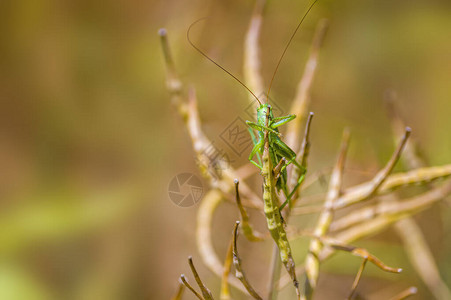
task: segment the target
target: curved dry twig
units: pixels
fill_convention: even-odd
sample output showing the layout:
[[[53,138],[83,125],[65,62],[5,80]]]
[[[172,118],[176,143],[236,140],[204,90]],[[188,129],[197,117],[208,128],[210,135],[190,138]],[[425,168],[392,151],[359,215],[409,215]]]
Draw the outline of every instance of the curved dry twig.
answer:
[[[246,277],[241,265],[241,261],[238,252],[237,247],[237,243],[238,227],[240,223],[239,221],[236,221],[234,228],[233,235],[233,263],[235,267],[236,273],[235,272],[236,277],[240,280],[248,292],[253,298],[261,300],[262,299],[254,289],[249,282]]]

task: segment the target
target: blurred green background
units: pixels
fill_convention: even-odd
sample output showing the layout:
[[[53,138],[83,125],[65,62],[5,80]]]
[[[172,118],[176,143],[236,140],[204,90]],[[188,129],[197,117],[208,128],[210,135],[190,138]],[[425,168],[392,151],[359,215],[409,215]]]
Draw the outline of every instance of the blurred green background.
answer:
[[[219,141],[219,134],[238,116],[245,118],[248,96],[245,90],[193,50],[186,41],[186,30],[193,21],[210,15],[208,22],[193,29],[193,40],[229,70],[241,77],[243,39],[255,1],[152,1],[105,1],[5,0],[0,2],[0,185],[1,201],[0,234],[0,299],[164,299],[175,293],[179,273],[189,273],[186,257],[192,254],[200,272],[214,291],[218,290],[218,280],[202,264],[195,245],[194,231],[197,206],[182,209],[170,201],[167,191],[170,180],[179,173],[188,172],[200,175],[196,167],[189,137],[165,90],[165,69],[157,32],[162,26],[167,29],[177,68],[183,82],[197,88],[202,126],[211,139]],[[396,91],[401,112],[431,165],[451,163],[451,135],[451,2],[446,0],[374,1],[319,1],[307,18],[283,61],[270,96],[287,112],[302,72],[316,24],[322,18],[330,18],[330,28],[320,54],[319,69],[313,86],[311,110],[316,114],[312,131],[312,145],[309,171],[313,172],[333,166],[343,126],[349,126],[353,135],[348,165],[362,173],[349,172],[346,184],[367,180],[388,158],[394,148],[392,134],[382,99],[387,90]],[[261,43],[264,79],[268,82],[285,44],[309,4],[305,1],[285,1],[269,1],[266,8]],[[418,285],[420,292],[416,299],[430,299],[431,295],[418,279],[405,257],[399,239],[390,230],[362,243],[390,264],[404,267],[406,274],[385,276],[376,270],[368,272],[361,291],[368,296],[390,286],[393,293],[411,285]],[[445,282],[451,286],[451,244],[449,210],[436,206],[419,217]],[[324,285],[332,295],[346,295],[360,260],[344,255],[323,266]],[[262,246],[243,243],[242,256],[250,259],[244,264],[254,282],[265,269],[271,244],[267,242]],[[226,205],[213,229],[218,233],[217,250],[223,256],[237,212],[231,205]],[[234,156],[234,167],[246,161],[246,155]],[[265,287],[263,281],[255,287]]]

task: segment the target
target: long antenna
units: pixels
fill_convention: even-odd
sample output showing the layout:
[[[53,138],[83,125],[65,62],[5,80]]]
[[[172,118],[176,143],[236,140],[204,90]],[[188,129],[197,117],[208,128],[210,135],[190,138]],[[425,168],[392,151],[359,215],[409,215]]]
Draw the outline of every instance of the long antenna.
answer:
[[[191,41],[190,36],[190,31],[193,26],[200,21],[207,19],[207,16],[206,18],[202,18],[192,23],[189,27],[187,33],[187,37],[188,41],[194,49],[195,49],[202,55],[221,69],[233,78],[238,82],[257,100],[260,105],[262,104],[260,100],[258,98],[243,82],[230,72],[223,67],[218,63],[211,58],[200,49]]]
[[[297,32],[304,20],[318,0],[315,0],[310,6],[306,12],[303,16],[301,20],[297,26],[295,30],[291,36],[279,60],[276,67],[271,80],[270,83],[267,94],[267,101],[269,101],[269,95],[272,85],[274,79],[278,69],[285,54],[288,48]]]

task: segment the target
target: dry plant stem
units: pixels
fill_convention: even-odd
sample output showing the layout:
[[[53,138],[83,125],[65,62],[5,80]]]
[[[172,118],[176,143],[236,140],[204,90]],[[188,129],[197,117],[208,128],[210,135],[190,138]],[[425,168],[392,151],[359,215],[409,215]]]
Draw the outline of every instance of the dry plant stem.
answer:
[[[260,233],[256,231],[255,232],[249,222],[249,217],[245,209],[242,205],[240,196],[239,191],[239,183],[238,179],[235,179],[234,184],[235,182],[235,188],[236,202],[239,209],[241,220],[241,227],[244,234],[247,239],[251,241],[259,241],[263,240],[263,235]]]
[[[363,271],[368,260],[369,259],[364,258],[359,269],[357,274],[355,278],[352,286],[351,291],[347,299],[350,300],[352,299],[359,283],[362,275],[363,273]]]
[[[205,300],[213,300],[213,297],[210,290],[204,285],[198,274],[197,270],[196,270],[191,256],[189,256],[188,259],[189,265],[197,283],[201,290],[203,296]]]
[[[385,167],[380,171],[376,175],[373,179],[370,184],[360,197],[361,197],[361,201],[369,198],[374,195],[381,186],[388,176],[392,170],[398,160],[410,134],[411,134],[411,129],[406,126],[404,135],[400,143]],[[335,201],[334,208],[335,209],[341,208],[349,205],[354,203],[345,202],[344,199],[339,198]]]
[[[278,248],[276,244],[273,245],[269,272],[270,276],[269,278],[267,292],[268,290],[268,295],[267,299],[269,300],[273,300],[277,299],[278,289],[277,291],[276,282],[280,275],[281,268],[279,256],[279,252]]]
[[[419,276],[427,286],[436,299],[440,300],[451,299],[451,293],[449,289],[442,279],[429,246],[419,226],[413,218],[406,218],[394,224],[394,228],[404,243],[404,248],[411,263]],[[424,160],[420,155],[421,152],[417,144],[414,140],[410,139],[405,148],[403,158],[405,165],[412,169],[418,168],[426,166]],[[391,92],[385,99],[394,135],[397,136],[401,134],[402,129],[405,125],[395,104],[395,96]],[[428,186],[432,188],[434,186],[430,184]]]
[[[405,127],[405,123],[401,117],[400,113],[398,109],[395,104],[396,96],[393,91],[388,92],[384,98],[392,129],[395,136],[401,136]],[[418,144],[412,139],[410,139],[405,148],[403,156],[403,159],[407,166],[412,169],[423,167],[427,166],[426,165],[420,151]]]
[[[438,167],[432,167],[416,169],[408,172],[398,173],[388,176],[388,177],[376,192],[377,195],[385,194],[394,190],[394,189],[409,185],[417,185],[439,179],[445,178],[451,175],[451,164]],[[372,189],[373,181],[370,181],[345,190],[340,198],[335,202],[334,209],[346,207],[352,204],[366,200],[368,194],[368,190]]]
[[[303,174],[304,176],[307,169],[307,160],[309,153],[310,145],[310,141],[309,139],[310,135],[310,131],[312,120],[314,115],[313,112],[310,112],[306,123],[304,135],[300,151],[297,155],[297,157],[300,157],[300,164],[305,170],[301,170],[298,168],[292,168],[290,188],[293,189]],[[292,206],[294,206],[299,198],[299,194],[302,186],[302,184],[306,181],[304,180],[299,188],[295,192],[292,197]]]
[[[310,98],[309,97],[310,91],[318,65],[319,50],[321,46],[328,28],[328,20],[322,18],[319,22],[316,28],[309,56],[304,69],[303,75],[298,84],[297,91],[294,100],[290,109],[290,113],[298,117],[288,124],[287,125],[286,143],[296,152],[298,151],[299,139],[301,128],[303,124]]]
[[[258,0],[255,5],[254,11],[251,19],[247,33],[245,39],[243,72],[244,74],[244,82],[250,89],[258,94],[263,91],[263,79],[261,74],[260,63],[260,54],[259,47],[258,43],[262,24],[262,12],[265,4],[265,0]],[[255,101],[254,97],[251,95],[249,95],[251,102]]]
[[[326,199],[323,210],[319,217],[317,225],[315,228],[314,235],[320,238],[326,235],[333,218],[333,202],[339,197],[342,184],[342,179],[345,159],[349,141],[349,130],[344,130],[340,152],[334,169],[331,176],[328,193]],[[311,299],[314,290],[316,286],[319,274],[319,261],[318,257],[323,247],[322,242],[317,238],[313,238],[310,243],[309,252],[306,257],[305,262],[306,274],[307,274],[304,291],[306,299]]]
[[[322,205],[319,205],[315,206],[310,206],[296,207],[292,209],[291,213],[294,215],[302,215],[313,214],[321,212],[323,210],[323,206]]]
[[[184,283],[180,280],[179,279],[179,283],[178,288],[176,294],[170,299],[173,300],[181,300],[183,296],[183,294],[185,287]]]
[[[207,267],[215,274],[219,277],[222,277],[223,273],[223,266],[214,249],[212,238],[213,235],[211,231],[214,212],[222,200],[222,193],[216,189],[212,189],[203,198],[198,210],[197,219],[196,241],[200,256]],[[240,281],[233,277],[229,276],[229,284],[240,290],[244,293],[248,293],[243,287]]]
[[[404,245],[404,248],[410,261],[420,277],[428,287],[436,299],[441,300],[451,299],[451,294],[448,288],[441,278],[437,265],[421,230],[412,218],[407,218],[402,220],[401,220],[395,224],[395,229],[402,240]]]
[[[224,262],[222,279],[221,281],[221,285],[220,300],[230,300],[231,298],[229,285],[228,280],[232,265],[233,261],[233,253],[232,255],[233,247],[233,240],[231,240],[229,244],[228,248]]]
[[[419,290],[415,287],[411,287],[392,298],[389,300],[402,300],[407,298],[417,293],[418,291]]]
[[[362,229],[363,224],[369,224],[372,220],[388,218],[402,219],[397,216],[404,214],[414,214],[427,208],[447,196],[451,191],[451,182],[448,183],[424,193],[402,201],[403,202],[381,202],[376,205],[359,209],[348,214],[333,222],[331,226],[335,232],[341,230],[351,227],[349,230],[357,230]],[[360,224],[357,226],[352,226],[356,224]]]
[[[246,277],[241,265],[241,260],[240,260],[237,248],[237,243],[238,227],[240,223],[238,220],[235,224],[233,234],[233,263],[235,267],[236,271],[236,277],[241,281],[248,292],[254,299],[262,299],[256,292],[250,284]]]
[[[396,222],[404,218],[409,217],[431,206],[451,194],[451,182],[448,183],[438,188],[434,188],[433,190],[411,198],[410,200],[406,200],[400,203],[396,203],[391,207],[384,211],[384,213],[365,222],[360,223],[359,226],[354,226],[344,231],[342,231],[334,235],[334,239],[342,241],[345,243],[349,243],[356,240],[379,232]],[[330,256],[330,249],[325,249],[320,256],[320,261]]]
[[[182,274],[180,278],[183,283],[197,298],[201,300],[204,300],[202,296],[188,283],[186,279],[184,274]]]
[[[211,160],[204,151],[211,145],[211,142],[202,131],[198,114],[197,101],[194,89],[190,89],[187,102],[182,96],[183,86],[177,75],[167,38],[167,32],[162,28],[159,32],[160,37],[167,70],[167,87],[172,101],[185,124],[191,139],[194,151],[195,151],[199,167],[204,177],[208,179],[209,185],[213,188],[219,188],[225,196],[230,194],[233,190],[233,179],[237,177],[235,170],[230,166],[220,174],[214,177],[208,172]],[[246,184],[242,184],[241,189],[242,194],[247,200],[243,201],[243,205],[261,209],[263,206],[259,198]],[[227,199],[230,197],[224,197]]]

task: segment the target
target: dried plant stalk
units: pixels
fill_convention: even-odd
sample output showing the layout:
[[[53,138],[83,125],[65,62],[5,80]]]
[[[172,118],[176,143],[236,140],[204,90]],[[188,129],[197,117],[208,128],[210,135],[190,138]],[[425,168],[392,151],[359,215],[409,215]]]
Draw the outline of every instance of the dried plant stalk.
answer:
[[[221,286],[220,299],[223,300],[230,300],[231,298],[229,284],[228,282],[229,276],[233,262],[233,239],[232,239],[229,244],[228,248],[224,262],[222,279],[221,282]]]
[[[315,228],[314,235],[318,237],[311,240],[309,248],[309,252],[306,257],[305,262],[306,274],[307,274],[304,291],[304,295],[306,299],[310,299],[316,286],[319,273],[319,261],[318,256],[322,249],[323,248],[322,243],[319,238],[324,237],[327,233],[333,217],[333,202],[339,197],[342,183],[343,170],[349,139],[349,131],[345,130],[343,134],[342,142],[339,156],[331,177],[329,189],[322,213],[319,217],[317,226]]]
[[[235,267],[236,271],[236,277],[241,281],[248,292],[254,299],[258,299],[260,300],[262,299],[258,294],[253,288],[247,279],[241,265],[241,261],[238,252],[237,247],[237,243],[238,227],[240,223],[238,220],[235,224],[233,234],[233,263]]]
[[[241,200],[239,192],[239,183],[238,179],[235,179],[234,184],[235,182],[235,188],[236,202],[240,213],[241,221],[241,227],[244,234],[248,240],[253,241],[260,241],[264,238],[262,234],[258,232],[253,229],[249,222],[249,217],[246,211],[241,202]]]

